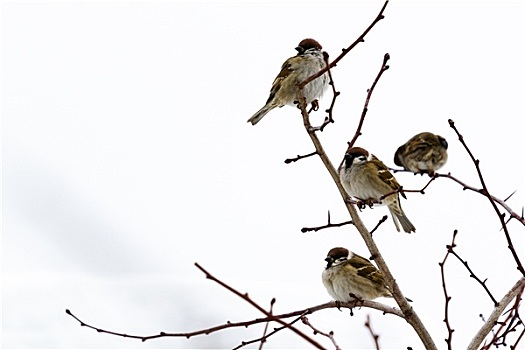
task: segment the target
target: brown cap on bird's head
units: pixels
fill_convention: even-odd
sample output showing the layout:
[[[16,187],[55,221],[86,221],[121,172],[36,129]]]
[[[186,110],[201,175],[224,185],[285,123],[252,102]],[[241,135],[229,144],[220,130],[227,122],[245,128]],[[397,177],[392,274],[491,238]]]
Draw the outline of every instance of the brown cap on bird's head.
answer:
[[[363,148],[359,147],[349,147],[346,152],[346,154],[354,156],[363,155],[368,158],[369,154],[369,152]]]
[[[296,48],[296,50],[300,53],[302,53],[307,50],[310,49],[314,48],[320,50],[322,49],[322,46],[315,40],[311,38],[306,38],[308,39],[303,39]]]

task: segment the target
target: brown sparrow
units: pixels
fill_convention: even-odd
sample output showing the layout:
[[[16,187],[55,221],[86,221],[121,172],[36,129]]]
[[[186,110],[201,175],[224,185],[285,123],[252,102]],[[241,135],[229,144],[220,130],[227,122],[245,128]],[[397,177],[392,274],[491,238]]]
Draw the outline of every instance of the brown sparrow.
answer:
[[[277,107],[281,107],[285,105],[293,105],[297,100],[296,96],[297,92],[297,84],[303,81],[320,70],[327,67],[323,57],[322,46],[314,39],[309,38],[301,41],[296,49],[298,54],[287,59],[283,64],[280,72],[274,81],[271,88],[270,95],[265,105],[248,120],[253,125],[257,124],[268,112]],[[307,84],[302,91],[307,103],[317,103],[317,99],[321,97],[328,83],[328,76],[326,73]]]
[[[448,157],[447,152],[448,144],[446,140],[442,137],[429,132],[423,132],[414,136],[403,145],[398,148],[394,157],[394,163],[399,166],[401,166],[406,170],[416,173],[427,173],[431,176],[446,163]]]
[[[385,282],[383,275],[369,260],[354,253],[345,248],[337,247],[329,251],[326,259],[327,265],[322,274],[322,281],[328,292],[336,301],[345,302],[349,302],[356,299],[367,300],[372,300],[381,297],[393,297],[391,292]]]
[[[400,205],[399,193],[396,193],[401,187],[397,181],[387,168],[380,160],[363,148],[357,147],[352,147],[347,150],[344,160],[339,169],[339,174],[342,185],[349,195],[359,200],[372,204],[378,201],[382,204],[386,204],[392,215],[392,217],[398,233],[400,229],[399,225],[400,223],[404,231],[408,233],[415,232],[415,228],[406,216]],[[401,191],[401,196],[406,197]],[[389,195],[384,198],[380,198],[385,195]]]

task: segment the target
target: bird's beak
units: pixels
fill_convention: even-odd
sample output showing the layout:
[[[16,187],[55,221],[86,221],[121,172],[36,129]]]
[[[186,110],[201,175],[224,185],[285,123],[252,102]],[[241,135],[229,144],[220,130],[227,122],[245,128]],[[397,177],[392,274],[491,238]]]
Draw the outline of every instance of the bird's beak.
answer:
[[[299,46],[295,48],[298,52],[298,54],[302,54],[304,51],[304,49],[300,46]]]
[[[325,268],[327,268],[331,267],[334,260],[332,259],[334,258],[328,257],[325,259],[324,259],[327,263],[327,267]]]

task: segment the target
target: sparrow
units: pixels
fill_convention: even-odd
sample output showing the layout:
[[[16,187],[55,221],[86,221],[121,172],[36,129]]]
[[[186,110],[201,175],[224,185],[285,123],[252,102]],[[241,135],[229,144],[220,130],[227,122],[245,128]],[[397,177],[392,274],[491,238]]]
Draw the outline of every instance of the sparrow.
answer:
[[[446,163],[448,157],[447,152],[448,144],[444,137],[428,132],[423,132],[414,136],[403,145],[398,148],[394,157],[394,163],[399,166],[401,166],[405,169],[417,174],[427,173],[431,176]]]
[[[380,204],[386,204],[392,216],[397,232],[401,231],[399,225],[408,233],[415,232],[415,228],[406,216],[400,205],[399,194],[395,192],[400,190],[401,187],[395,178],[384,164],[376,157],[363,148],[357,147],[353,147],[348,149],[338,171],[342,185],[348,194],[357,199],[370,204],[380,201]],[[401,194],[405,199],[406,197],[402,191]],[[385,195],[389,195],[384,198],[380,198]]]
[[[277,107],[282,107],[285,105],[292,105],[296,102],[297,84],[326,67],[323,55],[322,46],[314,39],[308,38],[301,41],[296,48],[298,52],[296,56],[288,58],[283,64],[280,72],[273,82],[270,92],[270,95],[265,105],[250,118],[247,120],[253,125],[257,124],[268,112]],[[326,73],[307,84],[302,91],[307,102],[317,106],[317,99],[321,97],[328,84],[328,76]]]
[[[342,302],[349,302],[356,299],[367,300],[372,300],[381,297],[394,297],[386,284],[383,275],[369,260],[354,253],[343,247],[337,247],[330,250],[325,260],[328,264],[322,274],[322,280],[325,287],[334,300]]]

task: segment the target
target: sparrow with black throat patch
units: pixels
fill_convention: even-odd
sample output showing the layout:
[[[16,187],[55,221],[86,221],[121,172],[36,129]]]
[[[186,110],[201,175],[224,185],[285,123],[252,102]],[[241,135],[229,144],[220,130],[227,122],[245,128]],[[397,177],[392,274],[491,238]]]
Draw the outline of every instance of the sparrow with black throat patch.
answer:
[[[301,41],[296,48],[298,52],[296,56],[288,58],[283,64],[280,72],[274,81],[271,88],[270,95],[265,105],[251,117],[247,121],[253,125],[257,124],[268,112],[277,107],[282,107],[285,105],[294,105],[297,101],[297,94],[298,90],[297,85],[309,77],[326,67],[326,65],[323,55],[322,46],[314,39],[308,38]],[[322,95],[328,84],[328,74],[326,73],[306,84],[302,91],[307,103],[312,103],[313,106],[318,106],[318,100]]]
[[[410,233],[416,230],[414,226],[407,217],[401,207],[399,196],[399,191],[404,198],[406,198],[398,182],[385,165],[376,157],[363,148],[359,147],[352,147],[347,150],[344,160],[338,170],[341,182],[348,195],[368,204],[386,204],[392,216],[396,228],[399,233],[401,226],[405,232]]]
[[[357,299],[364,300],[372,300],[381,297],[393,297],[391,292],[385,281],[382,273],[367,259],[354,253],[343,247],[337,247],[330,250],[325,260],[328,264],[322,274],[322,280],[325,287],[332,298],[337,301],[342,302],[350,302]]]

